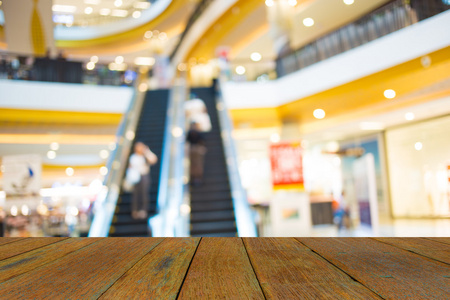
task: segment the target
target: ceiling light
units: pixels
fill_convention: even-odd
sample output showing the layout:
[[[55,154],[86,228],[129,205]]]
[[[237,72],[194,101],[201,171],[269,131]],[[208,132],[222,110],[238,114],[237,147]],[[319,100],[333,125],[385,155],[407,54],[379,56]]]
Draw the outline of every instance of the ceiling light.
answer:
[[[261,60],[262,59],[262,55],[260,53],[256,52],[255,52],[251,54],[251,57],[250,55],[251,60],[256,62]]]
[[[134,11],[132,15],[133,18],[139,18],[141,16],[141,12],[139,11]]]
[[[281,139],[279,134],[277,133],[273,133],[272,135],[271,133],[270,140],[272,143],[276,143],[280,142],[280,138]]]
[[[116,143],[115,142],[111,142],[108,146],[109,150],[114,151],[116,148]]]
[[[134,61],[135,64],[141,66],[153,66],[155,63],[155,58],[151,57],[136,57]]]
[[[384,123],[378,122],[361,122],[360,125],[360,129],[363,130],[383,130],[384,128]]]
[[[146,2],[138,1],[133,3],[133,7],[137,9],[146,9],[150,7],[151,5],[151,3],[150,2]]]
[[[165,41],[163,40],[167,40],[167,34],[164,32],[160,32],[162,33],[159,33],[158,37],[159,39]]]
[[[346,5],[350,5],[354,3],[354,0],[343,0],[343,1]]]
[[[85,4],[98,5],[100,4],[101,0],[84,0],[84,2]]]
[[[241,66],[237,66],[235,70],[238,75],[241,75],[245,74],[246,71],[245,67]]]
[[[90,59],[91,62],[96,63],[98,62],[98,56],[92,56]]]
[[[288,0],[288,4],[291,6],[293,6],[293,7],[297,5],[297,0]]]
[[[111,15],[117,17],[126,17],[128,15],[128,11],[126,10],[118,10],[116,9],[112,11]]]
[[[117,56],[115,59],[115,63],[117,64],[121,64],[125,61],[124,60],[123,56]]]
[[[418,151],[422,150],[423,146],[424,145],[420,142],[416,142],[414,146],[417,151]]]
[[[144,82],[140,84],[139,83],[138,89],[140,92],[144,92],[148,90],[148,84]]]
[[[52,11],[57,12],[73,13],[77,11],[77,7],[76,6],[66,5],[53,5],[52,7]]]
[[[129,140],[133,140],[135,137],[135,132],[131,130],[128,130],[126,133],[126,138]]]
[[[323,119],[325,116],[325,111],[322,109],[315,109],[313,113],[313,116],[317,119]]]
[[[110,15],[111,11],[109,8],[103,8],[99,10],[99,14],[103,16],[105,16]]]
[[[396,93],[395,91],[391,89],[388,89],[384,91],[384,94],[385,98],[390,99],[392,99],[396,97]]]
[[[18,212],[18,210],[17,206],[13,205],[10,210],[12,216],[17,216]]]
[[[108,171],[108,168],[104,166],[103,166],[101,167],[100,167],[99,171],[102,176],[103,176],[107,175]]]
[[[414,113],[410,112],[409,112],[405,114],[405,119],[409,121],[414,120],[415,116]]]
[[[108,150],[104,150],[104,149],[100,151],[99,154],[100,158],[105,159],[109,157],[109,152]]]
[[[311,18],[305,18],[303,21],[304,26],[309,27],[313,26],[314,24],[314,20]]]
[[[178,66],[178,70],[182,72],[182,71],[186,71],[187,69],[187,65],[184,63],[180,63]]]
[[[266,6],[271,7],[274,5],[274,1],[272,0],[266,0],[265,2]]]
[[[52,150],[51,150],[47,152],[47,157],[48,159],[52,159],[56,158],[56,152]]]
[[[123,3],[122,0],[115,0],[114,3],[115,6],[118,7],[122,6]]]
[[[50,149],[54,151],[58,150],[59,148],[59,143],[55,142],[52,142],[50,145]]]
[[[153,37],[153,32],[151,31],[146,31],[144,35],[145,40],[146,39],[149,39]]]
[[[86,7],[84,11],[86,15],[87,14],[91,14],[93,12],[93,8],[91,7]]]
[[[93,70],[95,67],[95,63],[91,61],[86,64],[86,69],[89,70]]]
[[[70,167],[66,168],[65,172],[67,176],[73,176],[74,174],[74,169]]]

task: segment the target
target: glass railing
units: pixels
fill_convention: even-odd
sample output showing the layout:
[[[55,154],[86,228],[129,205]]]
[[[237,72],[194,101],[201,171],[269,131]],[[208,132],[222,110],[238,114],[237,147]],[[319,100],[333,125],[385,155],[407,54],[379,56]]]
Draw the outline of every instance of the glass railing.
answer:
[[[130,104],[129,108],[123,118],[118,130],[116,137],[116,147],[112,152],[107,164],[108,173],[104,181],[106,188],[97,197],[94,208],[94,215],[91,227],[89,231],[89,237],[104,237],[108,236],[120,191],[122,182],[131,148],[134,138],[145,96],[145,92],[140,92],[136,87],[135,93]]]
[[[436,0],[395,0],[366,15],[360,19],[320,38],[296,50],[279,57],[276,62],[276,68],[277,76],[281,77],[294,72],[331,57],[362,45],[399,30],[450,9],[450,1]]]
[[[166,125],[166,132],[164,140],[163,157],[161,164],[161,173],[159,185],[159,191],[157,203],[158,214],[148,220],[153,237],[176,237],[189,236],[189,211],[185,209],[189,201],[185,196],[186,187],[184,158],[185,154],[185,117],[184,104],[186,96],[186,85],[184,80],[178,80],[174,85],[171,91],[169,106],[169,114]]]
[[[257,232],[255,222],[255,214],[251,209],[248,201],[246,192],[242,185],[239,172],[236,147],[232,136],[233,128],[232,122],[222,96],[219,82],[216,87],[217,91],[216,100],[217,98],[217,108],[219,121],[227,166],[228,177],[230,181],[230,186],[232,193],[232,198],[238,234],[241,237],[257,237]]]

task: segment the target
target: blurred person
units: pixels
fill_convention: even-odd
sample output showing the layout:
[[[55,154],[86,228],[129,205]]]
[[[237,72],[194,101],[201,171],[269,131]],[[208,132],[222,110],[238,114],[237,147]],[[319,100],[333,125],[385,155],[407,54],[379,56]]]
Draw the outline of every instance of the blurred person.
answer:
[[[338,227],[339,230],[344,229],[342,228],[350,229],[351,225],[350,212],[348,207],[345,201],[345,193],[343,190],[339,199],[334,199],[332,203],[333,212],[334,218],[334,222]]]
[[[205,146],[205,140],[204,133],[200,129],[199,123],[192,122],[189,130],[187,136],[187,141],[189,144],[190,168],[190,176],[192,185],[197,185],[201,184],[203,178],[204,160],[204,156],[207,150]]]
[[[203,132],[209,132],[211,129],[211,123],[209,115],[204,101],[199,98],[194,94],[190,94],[190,100],[186,101],[185,104],[186,120],[190,123],[194,122],[199,124],[198,129]]]
[[[134,147],[134,153],[130,156],[129,161],[129,169],[140,176],[139,180],[135,180],[136,182],[133,187],[132,202],[131,204],[132,208],[132,217],[135,219],[139,218],[144,220],[147,216],[147,210],[149,201],[150,177],[150,165],[156,164],[158,160],[157,156],[150,150],[148,146],[141,142],[137,142]]]

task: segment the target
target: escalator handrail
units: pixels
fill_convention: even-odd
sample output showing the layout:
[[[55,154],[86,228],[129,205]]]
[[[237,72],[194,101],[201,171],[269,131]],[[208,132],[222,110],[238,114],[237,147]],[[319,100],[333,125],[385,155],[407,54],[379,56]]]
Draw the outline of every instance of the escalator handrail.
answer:
[[[237,158],[237,153],[232,135],[233,127],[229,114],[222,96],[220,81],[217,81],[216,92],[217,106],[217,110],[225,155],[227,168],[232,196],[233,206],[236,220],[236,224],[239,237],[256,237],[257,235],[256,226],[254,220],[255,218],[248,202],[246,192],[241,183]]]
[[[145,92],[141,92],[135,87],[133,96],[130,102],[128,110],[124,115],[116,135],[116,143],[115,148],[111,154],[107,164],[108,173],[104,180],[105,190],[98,195],[95,204],[95,214],[88,235],[90,237],[107,237],[110,229],[120,192],[124,174],[134,137],[130,134],[127,138],[127,132],[135,133],[144,101],[145,96]]]

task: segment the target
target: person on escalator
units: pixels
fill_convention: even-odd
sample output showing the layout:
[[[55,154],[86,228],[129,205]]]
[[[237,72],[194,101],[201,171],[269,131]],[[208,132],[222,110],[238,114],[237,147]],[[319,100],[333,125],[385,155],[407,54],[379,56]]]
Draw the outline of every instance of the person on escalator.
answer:
[[[207,150],[205,146],[205,140],[204,133],[200,129],[199,123],[192,122],[189,130],[187,136],[187,141],[189,144],[190,168],[190,179],[192,185],[200,185],[202,181],[203,177],[204,161],[204,156]]]
[[[129,167],[127,171],[127,176],[132,177],[135,182],[133,189],[131,208],[132,208],[132,217],[135,219],[139,218],[144,220],[147,216],[147,211],[149,200],[150,176],[150,165],[155,165],[158,159],[156,155],[150,150],[148,146],[141,142],[137,142],[134,147],[134,152],[129,159]]]

